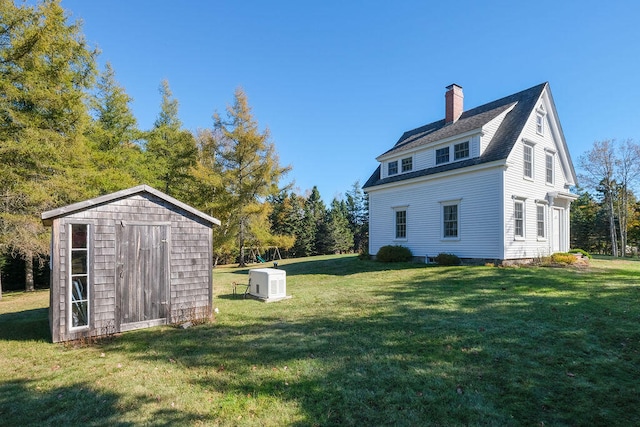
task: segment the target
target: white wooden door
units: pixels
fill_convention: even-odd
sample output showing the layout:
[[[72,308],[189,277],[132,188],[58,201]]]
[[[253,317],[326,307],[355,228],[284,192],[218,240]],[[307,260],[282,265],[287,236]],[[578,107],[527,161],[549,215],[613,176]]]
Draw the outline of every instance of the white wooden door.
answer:
[[[562,227],[561,220],[561,214],[559,209],[552,209],[552,230],[553,228],[552,237],[552,252],[560,252],[561,233]]]

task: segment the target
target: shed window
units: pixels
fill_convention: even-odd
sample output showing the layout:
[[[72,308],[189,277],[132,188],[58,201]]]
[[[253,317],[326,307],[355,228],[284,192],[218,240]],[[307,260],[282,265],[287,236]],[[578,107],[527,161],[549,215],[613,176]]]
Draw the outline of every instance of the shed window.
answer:
[[[71,224],[69,244],[70,248],[69,285],[69,323],[71,328],[82,328],[89,326],[89,290],[88,257],[88,224]]]

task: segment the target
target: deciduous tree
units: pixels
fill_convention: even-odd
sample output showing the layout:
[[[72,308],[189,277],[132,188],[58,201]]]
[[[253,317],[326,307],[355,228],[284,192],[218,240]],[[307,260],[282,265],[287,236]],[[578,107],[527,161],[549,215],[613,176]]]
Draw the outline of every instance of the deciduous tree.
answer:
[[[227,224],[215,233],[226,235],[228,239],[233,235],[236,239],[236,245],[240,253],[240,266],[245,264],[243,249],[251,238],[269,227],[267,219],[268,205],[264,203],[268,196],[277,194],[280,190],[279,185],[281,179],[291,168],[281,166],[268,130],[260,131],[251,111],[246,95],[242,89],[236,89],[233,105],[229,106],[224,117],[217,113],[214,114],[214,135],[217,139],[215,158],[219,165],[229,202],[225,214],[228,218]]]

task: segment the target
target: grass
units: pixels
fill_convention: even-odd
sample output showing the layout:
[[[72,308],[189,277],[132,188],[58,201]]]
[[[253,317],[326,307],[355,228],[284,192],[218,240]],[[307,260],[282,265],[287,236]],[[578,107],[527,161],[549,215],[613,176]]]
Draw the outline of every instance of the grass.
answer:
[[[214,273],[217,315],[214,322],[184,330],[168,326],[136,331],[90,346],[50,344],[47,323],[48,292],[4,294],[0,309],[0,424],[15,425],[262,425],[634,425],[640,416],[640,261],[593,260],[588,270],[548,268],[436,267],[413,264],[384,264],[358,260],[352,255],[281,261],[280,266],[287,271],[287,290],[293,299],[269,304],[232,296],[232,282],[247,283],[246,269],[217,268]]]

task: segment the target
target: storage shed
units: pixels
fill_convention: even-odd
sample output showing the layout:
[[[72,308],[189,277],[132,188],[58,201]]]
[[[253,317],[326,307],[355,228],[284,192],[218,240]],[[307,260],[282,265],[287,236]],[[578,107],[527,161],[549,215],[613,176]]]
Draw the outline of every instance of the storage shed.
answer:
[[[166,324],[208,318],[212,311],[212,227],[221,222],[147,185],[142,185],[42,213],[43,224],[52,227],[51,260],[50,325],[53,343]]]

